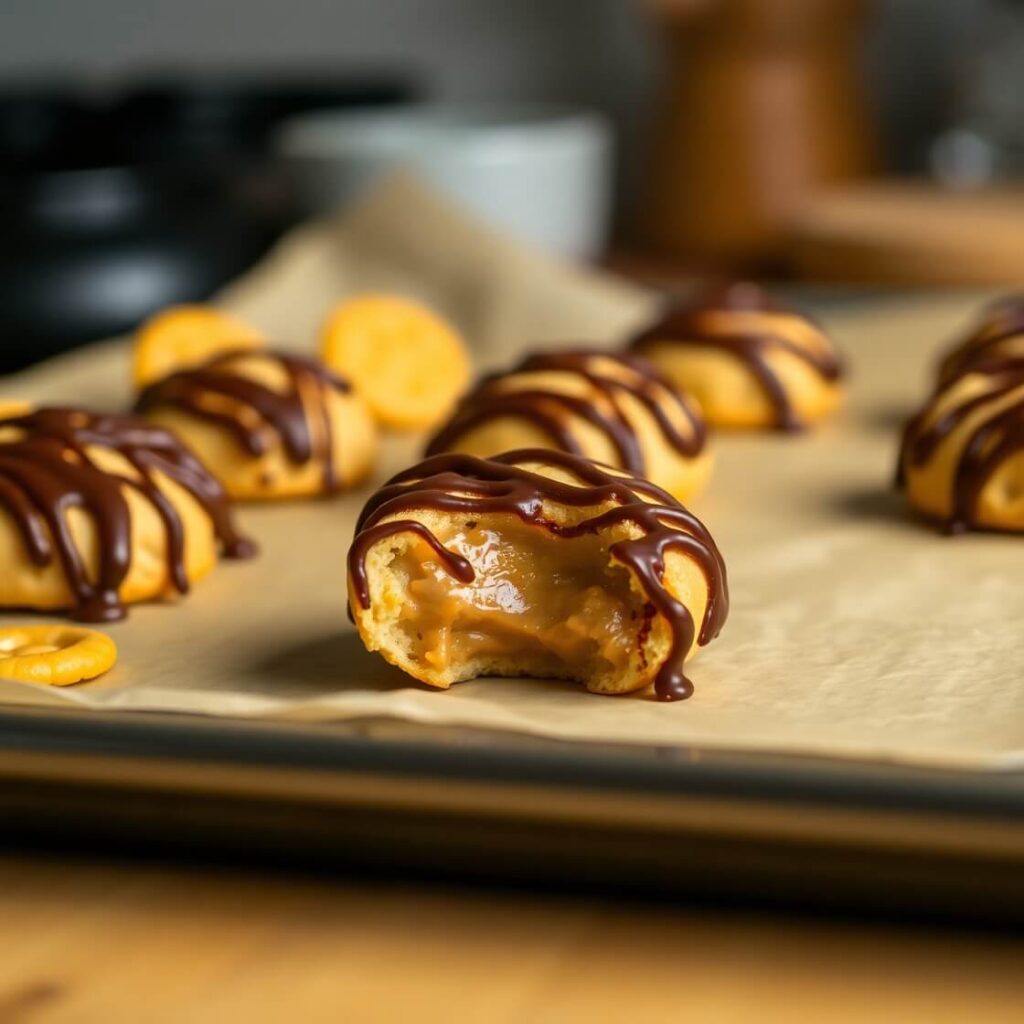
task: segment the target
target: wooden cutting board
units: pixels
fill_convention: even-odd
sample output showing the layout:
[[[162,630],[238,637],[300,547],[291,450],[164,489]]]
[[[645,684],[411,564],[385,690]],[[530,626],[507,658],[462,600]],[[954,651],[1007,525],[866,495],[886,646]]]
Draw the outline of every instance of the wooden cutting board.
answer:
[[[807,200],[793,219],[789,256],[800,277],[896,285],[1024,286],[1024,187],[958,192],[929,183],[881,181],[826,189]]]

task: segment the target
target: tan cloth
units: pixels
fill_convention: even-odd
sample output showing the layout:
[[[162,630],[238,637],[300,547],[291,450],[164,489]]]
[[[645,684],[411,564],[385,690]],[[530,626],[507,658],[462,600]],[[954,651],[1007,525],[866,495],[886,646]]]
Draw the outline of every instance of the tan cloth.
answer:
[[[844,413],[809,437],[715,436],[717,464],[708,492],[692,503],[717,537],[728,564],[734,606],[724,632],[690,667],[697,694],[687,702],[667,706],[639,697],[601,698],[560,682],[481,679],[442,693],[426,690],[362,649],[345,616],[345,553],[365,491],[339,500],[241,509],[242,523],[263,545],[260,560],[224,564],[177,607],[134,607],[127,621],[110,627],[122,654],[114,672],[94,683],[63,690],[0,682],[0,700],[32,704],[325,720],[370,716],[509,730],[557,738],[830,755],[984,768],[1024,764],[1024,681],[1021,622],[1024,618],[1024,539],[994,536],[943,537],[910,519],[889,486],[900,422],[929,385],[931,352],[962,324],[977,300],[951,295],[852,307],[827,319],[852,363],[851,398]],[[302,229],[223,296],[223,303],[298,349],[312,350],[318,322],[332,302],[353,290],[392,289],[424,297],[467,331],[481,366],[500,364],[539,344],[614,340],[646,315],[652,299],[622,282],[558,265],[474,224],[410,181],[395,179],[342,221]],[[2,383],[0,394],[40,402],[73,401],[117,409],[130,401],[127,346],[116,341],[71,354]],[[414,459],[423,439],[389,439],[377,481]]]

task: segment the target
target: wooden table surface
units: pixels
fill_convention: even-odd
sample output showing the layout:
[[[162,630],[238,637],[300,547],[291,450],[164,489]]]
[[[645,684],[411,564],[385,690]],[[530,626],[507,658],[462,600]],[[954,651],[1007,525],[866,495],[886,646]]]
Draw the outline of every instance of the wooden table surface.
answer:
[[[0,858],[0,1020],[1,1024],[280,1021],[468,1021],[478,1022],[617,1021],[841,1021],[1014,1022],[1024,1019],[1024,939],[1012,935],[760,915],[748,912],[653,906],[594,899],[197,868],[51,859],[19,855]]]

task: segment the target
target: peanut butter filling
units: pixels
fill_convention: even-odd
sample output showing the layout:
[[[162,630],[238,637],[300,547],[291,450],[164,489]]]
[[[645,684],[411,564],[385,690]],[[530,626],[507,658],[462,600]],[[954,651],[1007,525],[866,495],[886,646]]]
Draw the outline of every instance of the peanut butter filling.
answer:
[[[623,673],[649,626],[641,597],[631,591],[627,570],[610,564],[607,548],[597,536],[562,539],[512,519],[499,527],[468,520],[439,539],[446,549],[457,552],[470,562],[476,575],[468,584],[455,579],[422,541],[396,559],[393,567],[408,583],[399,625],[409,637],[411,657],[425,666],[444,673],[452,666],[475,664],[481,671],[511,672],[589,680]]]

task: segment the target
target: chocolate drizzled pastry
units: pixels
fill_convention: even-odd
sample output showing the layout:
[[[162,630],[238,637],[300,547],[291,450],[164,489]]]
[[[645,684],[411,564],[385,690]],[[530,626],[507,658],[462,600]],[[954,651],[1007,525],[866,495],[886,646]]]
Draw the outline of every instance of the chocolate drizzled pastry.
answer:
[[[134,491],[154,508],[163,527],[167,582],[182,595],[190,589],[185,554],[186,528],[181,509],[160,480],[161,476],[186,492],[205,513],[225,557],[242,559],[256,553],[252,543],[237,533],[232,523],[228,498],[220,484],[173,434],[136,417],[102,415],[72,408],[45,408],[0,418],[0,507],[13,522],[32,565],[43,568],[59,562],[73,601],[72,615],[84,621],[112,621],[126,615],[120,589],[132,570],[133,518],[126,491]],[[69,521],[69,511],[79,508],[95,526],[97,569],[92,575]],[[2,570],[14,574],[14,566]]]
[[[1024,357],[998,357],[990,351],[985,358],[971,364],[965,362],[957,376],[952,376],[907,424],[902,435],[896,481],[916,509],[943,524],[946,531],[954,534],[973,529],[1024,531]]]
[[[1005,297],[987,308],[974,328],[943,357],[939,369],[939,388],[946,386],[957,378],[977,367],[1010,359],[1024,359],[1024,295]]]
[[[702,523],[666,492],[648,482],[565,452],[535,449],[506,453],[487,460],[460,454],[437,455],[395,477],[370,498],[360,518],[349,556],[350,608],[365,644],[419,679],[440,687],[479,675],[537,675],[577,679],[599,693],[629,692],[653,683],[659,700],[678,700],[690,695],[693,687],[683,671],[686,657],[719,634],[728,612],[726,569],[715,543]]]
[[[346,381],[315,360],[265,350],[225,351],[201,366],[176,372],[147,387],[137,399],[136,410],[180,432],[196,449],[234,497],[243,498],[289,496],[314,493],[333,493],[343,489],[367,469],[376,444],[376,431],[368,411]],[[206,427],[225,432],[233,442],[234,458],[225,459],[225,447],[211,439]],[[256,466],[257,459],[273,460],[280,449],[285,465]],[[339,433],[350,438],[349,450],[337,451]],[[315,474],[303,472],[311,467],[317,469]]]
[[[674,389],[648,362],[635,356],[613,354],[591,349],[532,354],[509,371],[486,376],[462,401],[449,421],[428,444],[427,456],[455,450],[484,457],[525,444],[540,443],[568,453],[598,459],[637,476],[647,476],[681,497],[694,492],[706,476],[707,464],[694,465],[705,450],[706,428],[694,404]]]
[[[798,431],[833,408],[839,399],[837,384],[842,375],[842,364],[835,347],[823,330],[807,316],[780,305],[760,287],[747,281],[707,290],[694,300],[671,307],[658,320],[635,335],[628,344],[631,349],[649,359],[677,387],[695,395],[709,423],[725,426],[764,426],[786,431]],[[751,399],[729,374],[729,364],[740,366],[756,386],[760,398]],[[727,362],[716,367],[707,355],[721,355]]]

